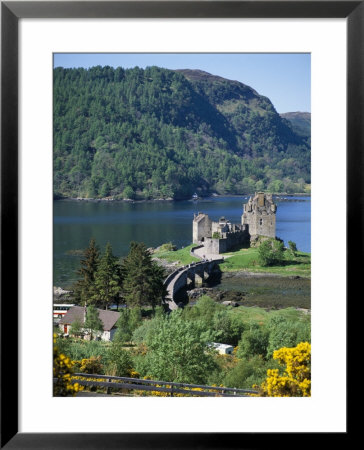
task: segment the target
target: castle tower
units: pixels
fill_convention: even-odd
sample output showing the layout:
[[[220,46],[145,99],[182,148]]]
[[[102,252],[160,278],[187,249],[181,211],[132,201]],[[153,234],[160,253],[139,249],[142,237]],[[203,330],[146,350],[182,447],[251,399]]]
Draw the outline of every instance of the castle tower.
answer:
[[[207,236],[211,237],[212,229],[212,222],[208,216],[207,214],[201,213],[200,212],[196,215],[194,215],[193,224],[193,243],[199,243],[204,241]]]
[[[248,202],[244,205],[244,209],[242,217],[242,225],[248,225],[250,235],[252,240],[259,236],[263,236],[272,238],[276,238],[276,213],[277,207],[274,203],[271,194],[266,194],[262,192],[257,192],[254,196],[249,198]]]

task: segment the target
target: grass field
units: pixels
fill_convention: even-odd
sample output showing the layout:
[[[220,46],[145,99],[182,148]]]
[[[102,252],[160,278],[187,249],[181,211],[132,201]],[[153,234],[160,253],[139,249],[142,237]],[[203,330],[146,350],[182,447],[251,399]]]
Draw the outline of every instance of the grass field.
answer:
[[[283,276],[292,276],[311,277],[311,255],[308,253],[298,252],[296,257],[291,260],[285,259],[280,265],[265,267],[259,265],[258,260],[258,248],[249,248],[240,250],[233,252],[224,253],[225,262],[220,264],[220,268],[222,272],[229,272],[245,270],[251,272],[272,273]],[[187,265],[199,259],[190,255],[190,249],[196,245],[192,244],[176,251],[162,251],[154,253],[153,256],[167,261],[170,263],[177,262],[177,266]]]
[[[178,262],[177,266],[183,266],[189,264],[193,262],[199,261],[199,259],[190,255],[191,249],[197,245],[192,244],[176,251],[160,251],[153,253],[152,257],[154,257],[168,261],[169,263]]]
[[[229,310],[229,314],[233,315],[237,317],[244,323],[249,324],[254,322],[264,324],[273,316],[278,316],[283,317],[288,320],[297,321],[310,322],[311,315],[299,310],[295,308],[288,308],[276,310],[266,311],[265,309],[258,307],[247,307],[241,306],[238,308],[233,308]]]
[[[248,248],[224,254],[225,262],[220,264],[220,269],[224,272],[228,272],[244,270],[251,272],[272,273],[283,276],[292,276],[311,277],[311,258],[309,253],[298,252],[296,257],[291,260],[289,258],[282,261],[280,265],[264,267],[258,264],[258,248]]]

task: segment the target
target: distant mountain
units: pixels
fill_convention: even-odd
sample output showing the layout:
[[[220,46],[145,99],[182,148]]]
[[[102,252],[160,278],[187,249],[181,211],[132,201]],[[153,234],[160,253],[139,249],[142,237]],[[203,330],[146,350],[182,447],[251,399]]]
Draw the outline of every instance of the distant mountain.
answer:
[[[89,69],[54,69],[54,197],[105,197],[146,199],[151,198],[189,198],[194,192],[204,195],[214,192],[225,194],[247,193],[262,189],[278,192],[303,192],[306,184],[310,182],[310,140],[307,132],[302,133],[289,117],[280,117],[269,100],[247,85],[198,70],[183,69],[174,71],[155,67],[126,69],[96,66]]]
[[[291,122],[293,129],[297,134],[301,136],[310,137],[311,133],[311,113],[307,112],[290,112],[286,113],[280,114],[282,118],[286,119]]]

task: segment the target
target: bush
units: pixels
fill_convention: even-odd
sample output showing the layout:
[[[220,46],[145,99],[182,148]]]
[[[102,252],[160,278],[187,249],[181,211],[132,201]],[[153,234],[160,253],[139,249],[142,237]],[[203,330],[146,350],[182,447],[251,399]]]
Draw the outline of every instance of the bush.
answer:
[[[170,315],[160,319],[153,319],[153,333],[148,332],[145,341],[147,348],[147,353],[143,359],[137,359],[137,370],[158,379],[180,382],[205,384],[209,373],[210,373],[216,368],[216,364],[212,355],[208,350],[207,344],[209,337],[202,322],[198,321],[187,321],[182,318],[181,311],[174,311]]]
[[[267,325],[269,332],[269,341],[267,351],[267,357],[270,358],[273,356],[273,352],[278,349],[284,347],[293,347],[303,340],[310,341],[310,322],[300,322],[289,320],[281,316],[275,316],[270,319]]]
[[[281,366],[285,365],[284,369],[269,369],[267,372],[267,377],[260,387],[260,395],[272,397],[307,397],[311,396],[311,345],[307,342],[302,342],[293,348],[282,348],[274,352],[273,358],[278,361]]]
[[[284,258],[284,246],[282,241],[274,239],[268,239],[261,243],[258,249],[258,261],[260,265],[265,266],[269,266],[278,265]]]
[[[270,367],[272,363],[270,362],[266,362],[261,356],[257,355],[249,359],[243,359],[239,360],[236,366],[230,371],[226,374],[223,380],[222,384],[227,387],[232,387],[246,389],[252,389],[253,385],[261,384],[265,380],[268,367]]]
[[[243,332],[242,337],[238,344],[238,348],[236,354],[237,357],[241,359],[244,358],[248,358],[259,355],[260,357],[266,357],[269,340],[269,334],[268,330],[255,323],[251,325],[249,330]]]
[[[53,395],[62,397],[69,396],[73,396],[77,393],[80,388],[78,383],[71,384],[71,380],[73,372],[73,365],[71,359],[59,350],[56,339],[56,335],[54,335],[53,344],[53,377],[57,379],[56,383],[53,386]]]
[[[169,243],[162,244],[158,249],[158,251],[162,252],[169,251],[176,251],[178,247],[171,242],[167,242]]]
[[[127,307],[122,309],[120,316],[116,324],[117,328],[114,337],[114,341],[122,343],[131,341],[134,330],[140,326],[142,322],[142,318],[141,311],[140,307],[136,307],[132,308]]]
[[[128,377],[131,373],[133,364],[132,359],[128,351],[124,350],[118,343],[113,343],[107,355],[107,362],[106,366],[104,370],[106,374],[114,376]]]

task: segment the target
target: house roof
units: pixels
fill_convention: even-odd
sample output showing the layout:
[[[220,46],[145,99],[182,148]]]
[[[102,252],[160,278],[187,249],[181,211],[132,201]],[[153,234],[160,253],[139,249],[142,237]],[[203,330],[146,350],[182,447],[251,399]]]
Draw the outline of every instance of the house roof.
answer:
[[[110,331],[115,325],[121,313],[112,311],[106,310],[97,309],[99,317],[103,324],[104,331]],[[79,320],[83,325],[84,321],[84,307],[79,306],[75,306],[70,308],[63,318],[60,319],[59,324],[72,324],[75,320]]]

